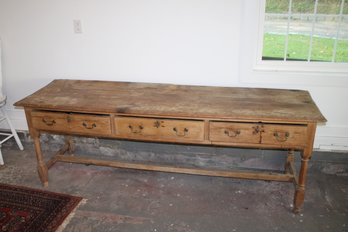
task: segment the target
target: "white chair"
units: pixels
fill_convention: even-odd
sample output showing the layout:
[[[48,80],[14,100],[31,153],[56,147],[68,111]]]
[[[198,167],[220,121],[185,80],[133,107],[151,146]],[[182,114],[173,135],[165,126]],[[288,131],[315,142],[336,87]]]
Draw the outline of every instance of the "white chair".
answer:
[[[11,138],[14,137],[20,150],[23,150],[23,147],[21,142],[9,118],[6,113],[6,110],[4,110],[4,106],[6,105],[6,96],[3,94],[2,89],[2,74],[1,63],[2,65],[1,58],[2,58],[1,51],[1,39],[0,42],[0,123],[4,121],[6,121],[9,127],[10,127],[11,133],[4,133],[0,132],[1,139],[0,144],[0,165],[4,165],[3,156],[2,158],[1,148],[2,144]]]

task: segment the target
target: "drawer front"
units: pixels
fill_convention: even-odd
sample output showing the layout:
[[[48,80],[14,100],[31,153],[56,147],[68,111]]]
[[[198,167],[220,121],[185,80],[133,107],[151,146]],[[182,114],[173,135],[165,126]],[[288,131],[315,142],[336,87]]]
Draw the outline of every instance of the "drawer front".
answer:
[[[70,114],[72,115],[69,115],[69,131],[75,133],[79,133],[95,135],[111,135],[111,127],[110,118],[109,116],[95,115],[74,114]]]
[[[209,139],[213,142],[219,142],[242,143],[249,143],[256,144],[260,143],[260,134],[258,124],[248,123],[221,122],[210,122],[210,130]]]
[[[34,111],[31,113],[32,117],[32,121],[33,127],[40,130],[51,131],[65,131],[68,129],[68,125],[67,114],[63,113],[46,112],[42,111]]]
[[[200,140],[198,141],[204,140],[204,121],[180,120],[163,119],[143,118],[121,117],[115,119],[116,131],[116,135],[128,138],[141,138],[149,140],[153,139],[155,140],[157,139],[175,141]]]
[[[271,125],[264,124],[263,126],[263,130],[261,143],[264,144],[271,144],[283,146],[291,145],[292,146],[304,146],[306,145],[307,135],[307,127],[305,126],[293,125],[277,125],[269,124]]]

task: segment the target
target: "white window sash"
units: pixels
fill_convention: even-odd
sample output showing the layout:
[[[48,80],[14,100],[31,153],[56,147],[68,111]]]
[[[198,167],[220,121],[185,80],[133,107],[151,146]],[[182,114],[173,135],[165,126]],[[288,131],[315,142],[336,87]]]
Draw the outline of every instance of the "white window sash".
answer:
[[[253,66],[253,71],[262,71],[287,72],[296,72],[323,73],[327,73],[348,74],[348,63],[321,62],[319,61],[314,62],[300,61],[293,61],[279,60],[275,61],[269,60],[262,60],[263,48],[264,32],[265,14],[266,0],[260,0],[259,20],[257,48],[255,52],[255,58]]]

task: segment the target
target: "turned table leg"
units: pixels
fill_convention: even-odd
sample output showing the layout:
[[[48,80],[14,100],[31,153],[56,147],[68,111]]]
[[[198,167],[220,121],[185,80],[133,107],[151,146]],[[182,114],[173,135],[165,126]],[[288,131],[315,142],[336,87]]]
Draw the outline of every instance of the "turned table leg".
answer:
[[[40,134],[37,132],[33,133],[32,132],[35,147],[37,162],[37,167],[39,176],[42,183],[44,187],[48,187],[48,169],[43,157],[40,141]]]
[[[30,134],[33,139],[36,153],[37,163],[37,168],[40,179],[44,187],[48,187],[48,170],[47,165],[44,160],[43,157],[40,141],[40,132],[33,127],[32,118],[31,114],[33,109],[29,108],[25,108],[25,112],[27,120],[29,130]]]
[[[300,209],[304,202],[305,189],[305,185],[308,167],[309,157],[302,154],[301,165],[298,181],[295,192],[294,201],[294,212],[297,213],[301,210]]]
[[[287,158],[285,164],[285,173],[288,173],[294,175],[295,192],[294,199],[294,206],[293,210],[296,214],[297,213],[301,210],[300,209],[304,202],[305,182],[308,166],[308,160],[310,159],[306,159],[303,154],[301,154],[302,158],[301,163],[301,167],[300,172],[298,178],[296,176],[296,171],[294,165],[294,150],[289,150],[287,156]]]
[[[294,202],[294,210],[293,208],[294,213],[299,213],[300,210],[304,202],[305,192],[305,188],[306,180],[308,169],[308,164],[311,157],[312,152],[312,148],[308,148],[310,149],[305,149],[301,154],[301,165],[295,191]]]
[[[316,128],[316,124],[314,123],[309,123],[307,126],[307,136],[306,147],[301,153],[301,165],[297,183],[296,184],[296,188],[294,198],[294,207],[293,212],[298,213],[304,202],[305,192],[305,186],[308,168],[308,163],[312,155],[313,146]]]
[[[289,150],[288,152],[286,161],[284,167],[285,173],[290,173],[292,170],[291,169],[294,162],[294,150]]]
[[[75,148],[75,146],[72,136],[68,135],[66,136],[65,137],[65,141],[68,147],[67,152],[68,150],[69,154],[72,154],[74,152]]]

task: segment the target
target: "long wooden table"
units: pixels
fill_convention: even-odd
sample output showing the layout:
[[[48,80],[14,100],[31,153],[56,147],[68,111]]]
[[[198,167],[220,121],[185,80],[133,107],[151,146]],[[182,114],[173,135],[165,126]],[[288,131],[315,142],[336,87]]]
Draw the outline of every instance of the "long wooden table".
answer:
[[[14,105],[24,107],[31,137],[35,145],[39,176],[44,186],[48,186],[48,169],[57,161],[99,165],[122,168],[147,170],[226,177],[294,182],[295,186],[294,205],[294,212],[298,212],[303,204],[304,200],[305,186],[308,162],[311,157],[317,123],[326,121],[307,91],[253,88],[211,87],[119,82],[75,80],[55,80],[49,84],[31,95],[19,101]],[[233,171],[177,167],[176,166],[149,165],[138,163],[100,160],[79,156],[72,156],[74,146],[71,135],[170,143],[191,144],[268,149],[279,149],[288,151],[284,172],[278,173],[255,171]],[[40,141],[41,132],[67,135],[66,144],[56,155],[47,162],[44,161]],[[301,157],[301,168],[297,176],[294,164],[294,151],[300,151]]]

